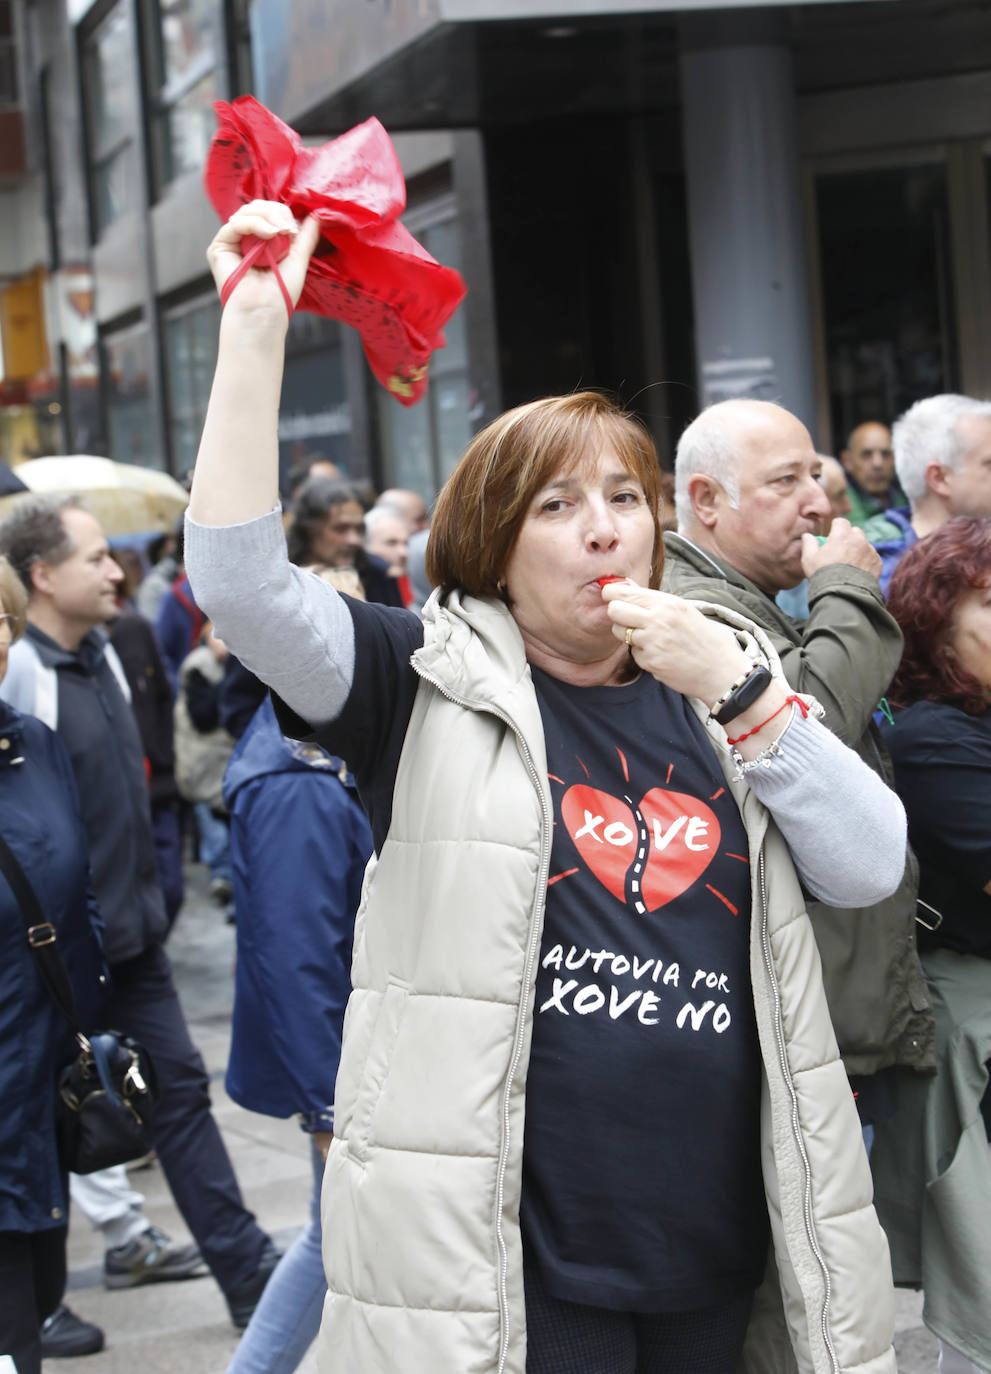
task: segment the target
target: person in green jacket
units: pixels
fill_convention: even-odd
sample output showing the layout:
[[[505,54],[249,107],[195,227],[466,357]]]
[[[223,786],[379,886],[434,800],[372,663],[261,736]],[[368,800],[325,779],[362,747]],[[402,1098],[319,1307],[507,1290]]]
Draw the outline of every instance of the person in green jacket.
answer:
[[[765,402],[730,400],[706,409],[685,431],[678,446],[675,471],[678,532],[666,534],[665,591],[730,607],[757,622],[771,638],[791,687],[812,693],[825,707],[825,723],[891,786],[891,764],[872,716],[898,667],[902,646],[901,632],[885,606],[877,578],[881,561],[862,533],[842,517],[834,519],[822,545],[816,538],[830,516],[829,501],[819,480],[821,461],[804,426],[784,408]],[[822,962],[827,998],[845,1067],[850,1077],[869,1144],[872,1124],[891,1108],[895,1066],[932,1070],[932,1014],[914,940],[917,865],[911,854],[900,887],[891,897],[858,913],[856,920],[818,901],[809,907]],[[807,576],[810,612],[808,620],[796,621],[774,603],[776,593],[796,585]]]
[[[885,424],[873,420],[857,425],[851,432],[839,456],[847,475],[851,506],[850,521],[854,526],[863,527],[869,519],[889,509],[906,505],[906,498],[895,477],[895,461],[891,432]]]

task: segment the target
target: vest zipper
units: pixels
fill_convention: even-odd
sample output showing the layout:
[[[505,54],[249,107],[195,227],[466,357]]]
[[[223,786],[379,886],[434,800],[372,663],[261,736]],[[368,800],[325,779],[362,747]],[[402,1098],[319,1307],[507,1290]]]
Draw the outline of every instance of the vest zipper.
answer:
[[[550,862],[550,838],[553,821],[539,773],[526,740],[520,729],[507,713],[489,703],[474,702],[458,696],[414,661],[412,665],[419,676],[428,682],[446,698],[463,709],[492,714],[512,730],[540,801],[542,816],[540,856],[533,904],[531,908],[529,940],[519,1003],[516,1030],[503,1101],[503,1145],[499,1156],[497,1172],[496,1233],[499,1255],[499,1291],[501,1337],[498,1368],[498,1374],[503,1374],[509,1349],[509,1304],[507,1286],[508,1258],[502,1224],[506,1172],[509,1143],[509,1118],[511,1089],[521,1058],[526,1024],[524,1012],[537,955],[542,922],[538,919],[544,907]]]
[[[770,947],[764,854],[762,846],[758,861],[758,881],[761,903],[761,926],[762,948],[766,970],[774,995],[774,1026],[780,1066],[791,1096],[792,1106],[792,1132],[804,1166],[805,1178],[803,1211],[807,1240],[822,1272],[825,1294],[820,1315],[820,1326],[823,1341],[829,1356],[834,1374],[840,1374],[840,1366],[829,1334],[828,1319],[831,1300],[831,1283],[829,1271],[816,1238],[811,1199],[811,1167],[797,1118],[797,1100],[788,1063],[781,1018],[780,998]]]

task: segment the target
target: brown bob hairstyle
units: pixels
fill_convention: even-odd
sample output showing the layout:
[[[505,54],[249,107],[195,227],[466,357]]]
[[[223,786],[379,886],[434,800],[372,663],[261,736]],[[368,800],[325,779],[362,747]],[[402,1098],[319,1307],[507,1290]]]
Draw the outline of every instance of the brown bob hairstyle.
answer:
[[[659,588],[664,557],[659,523],[660,475],[654,443],[640,422],[600,393],[587,391],[569,395],[540,399],[504,412],[476,436],[440,492],[432,519],[425,568],[431,583],[447,593],[457,587],[473,595],[499,596],[503,573],[534,498],[550,481],[593,459],[609,444],[628,473],[641,484],[656,527],[649,586]]]

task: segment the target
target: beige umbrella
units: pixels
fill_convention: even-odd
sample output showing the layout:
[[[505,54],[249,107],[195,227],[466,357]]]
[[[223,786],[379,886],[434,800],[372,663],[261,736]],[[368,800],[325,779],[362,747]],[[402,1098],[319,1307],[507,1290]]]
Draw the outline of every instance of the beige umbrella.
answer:
[[[110,537],[171,530],[186,508],[189,494],[173,477],[161,471],[90,455],[68,455],[27,460],[16,467],[16,474],[30,491],[37,494],[74,494],[79,496]],[[0,514],[22,497],[15,495],[0,499]]]

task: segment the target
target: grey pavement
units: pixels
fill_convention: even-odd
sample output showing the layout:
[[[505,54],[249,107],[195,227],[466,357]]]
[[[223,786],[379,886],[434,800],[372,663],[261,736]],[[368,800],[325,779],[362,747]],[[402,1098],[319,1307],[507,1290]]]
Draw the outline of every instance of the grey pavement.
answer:
[[[223,914],[206,896],[204,872],[198,864],[187,866],[187,899],[167,945],[188,1021],[211,1076],[214,1111],[236,1169],[245,1201],[280,1245],[286,1245],[304,1223],[309,1200],[310,1168],[306,1139],[294,1121],[279,1121],[242,1110],[227,1097],[223,1084],[230,1038],[235,942],[233,928],[225,924]],[[105,1328],[107,1346],[101,1354],[80,1359],[45,1361],[45,1374],[223,1374],[238,1342],[219,1289],[210,1277],[109,1292],[102,1286],[102,1240],[78,1215],[73,1217],[69,1239],[69,1290],[65,1299],[75,1312]],[[921,1323],[921,1294],[898,1292],[896,1348],[899,1374],[937,1374],[936,1341]],[[133,1185],[144,1194],[146,1216],[179,1242],[189,1238],[158,1165],[130,1173]],[[316,1374],[315,1350],[311,1349],[298,1374]]]

